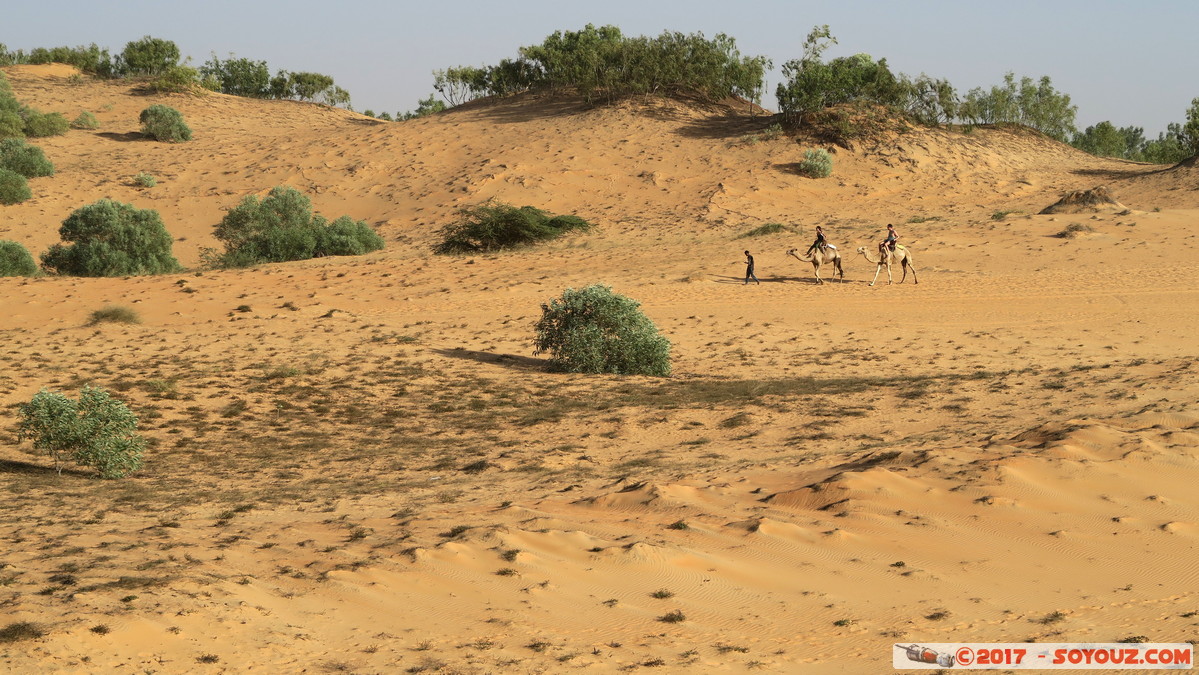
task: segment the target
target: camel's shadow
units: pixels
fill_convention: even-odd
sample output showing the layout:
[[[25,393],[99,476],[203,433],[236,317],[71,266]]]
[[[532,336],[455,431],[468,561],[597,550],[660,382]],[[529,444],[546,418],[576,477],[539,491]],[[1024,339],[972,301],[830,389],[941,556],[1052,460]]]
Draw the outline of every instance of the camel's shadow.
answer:
[[[802,283],[806,285],[821,285],[815,277],[781,276],[773,276],[760,278],[760,282],[764,284],[771,283]],[[712,275],[712,280],[716,283],[725,284],[740,285],[744,285],[744,278],[720,275]],[[845,280],[843,281],[838,279],[832,280],[825,278],[824,285],[846,283],[847,284],[867,283],[863,281]]]

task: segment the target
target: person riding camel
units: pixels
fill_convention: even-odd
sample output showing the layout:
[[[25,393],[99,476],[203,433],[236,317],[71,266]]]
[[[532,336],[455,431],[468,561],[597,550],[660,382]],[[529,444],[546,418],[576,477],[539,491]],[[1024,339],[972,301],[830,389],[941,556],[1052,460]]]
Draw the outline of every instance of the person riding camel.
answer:
[[[813,251],[818,251],[823,254],[828,246],[829,246],[823,232],[821,226],[816,226],[816,238],[805,254],[806,257],[812,255]]]
[[[885,239],[878,244],[880,256],[884,259],[888,256],[889,253],[894,251],[898,240],[898,236],[892,224],[887,224],[887,235]]]

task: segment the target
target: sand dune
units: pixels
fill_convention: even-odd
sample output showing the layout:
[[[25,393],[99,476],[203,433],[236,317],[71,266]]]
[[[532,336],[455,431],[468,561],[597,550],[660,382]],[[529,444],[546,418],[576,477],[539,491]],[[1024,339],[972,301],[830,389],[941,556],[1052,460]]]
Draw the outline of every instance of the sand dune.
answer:
[[[160,211],[188,272],[148,279],[0,279],[0,400],[11,414],[0,435],[0,478],[6,496],[0,530],[0,624],[33,621],[47,630],[41,639],[0,644],[0,664],[10,672],[604,672],[655,666],[666,672],[876,673],[888,668],[892,642],[1190,640],[1198,633],[1199,419],[1194,166],[1163,167],[1095,158],[1023,130],[906,130],[835,149],[832,178],[809,180],[792,169],[812,141],[761,137],[771,120],[738,108],[657,101],[591,109],[566,99],[527,98],[472,106],[412,122],[385,123],[324,106],[207,95],[140,96],[127,82],[95,82],[51,66],[5,68],[18,98],[45,111],[94,112],[102,127],[39,141],[58,174],[30,181],[35,199],[0,210],[0,235],[41,253],[71,210],[105,196]],[[568,287],[597,282],[637,299],[673,344],[675,375],[665,379],[546,374],[530,345],[539,305]],[[318,213],[366,219],[388,240],[384,252],[227,271],[197,269],[224,209],[282,183],[308,192]],[[145,469],[127,480],[101,482],[73,469],[60,475],[15,437],[13,408],[43,387],[72,391],[89,382],[107,387],[132,405],[152,443]],[[601,227],[530,251],[435,258],[429,247],[458,208],[492,198],[587,217]],[[873,243],[891,222],[913,250],[921,284],[866,286],[876,269],[853,250]],[[816,285],[810,268],[783,253],[808,244],[818,223],[845,255],[847,282]],[[136,114],[154,101],[180,109],[196,137],[171,146],[141,139]],[[1066,193],[1104,185],[1129,211],[1035,216]],[[136,309],[142,324],[84,326],[91,311],[115,302]],[[754,252],[762,285],[742,286],[744,248]],[[768,221],[794,225],[796,233],[737,238]],[[154,189],[133,186],[141,170],[159,177]]]

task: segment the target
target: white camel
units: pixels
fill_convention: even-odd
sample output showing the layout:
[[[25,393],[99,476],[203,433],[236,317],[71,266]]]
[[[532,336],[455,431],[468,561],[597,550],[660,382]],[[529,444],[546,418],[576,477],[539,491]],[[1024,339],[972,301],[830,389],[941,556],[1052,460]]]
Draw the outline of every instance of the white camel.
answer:
[[[868,285],[873,286],[877,280],[879,272],[885,266],[888,273],[888,284],[893,284],[891,268],[892,264],[899,263],[904,271],[899,283],[903,283],[910,268],[913,275],[914,283],[918,283],[916,272],[910,250],[901,245],[897,245],[894,251],[887,250],[880,260],[871,259],[867,252],[866,247],[860,247],[856,250],[870,262],[877,265],[874,280]]]
[[[823,264],[829,264],[833,265],[833,277],[840,275],[840,281],[844,282],[844,272],[842,266],[842,259],[840,254],[835,247],[828,246],[822,251],[818,249],[810,255],[799,256],[794,248],[787,251],[787,254],[803,262],[810,262],[813,266],[816,279],[819,285],[825,283],[820,276],[820,269]]]

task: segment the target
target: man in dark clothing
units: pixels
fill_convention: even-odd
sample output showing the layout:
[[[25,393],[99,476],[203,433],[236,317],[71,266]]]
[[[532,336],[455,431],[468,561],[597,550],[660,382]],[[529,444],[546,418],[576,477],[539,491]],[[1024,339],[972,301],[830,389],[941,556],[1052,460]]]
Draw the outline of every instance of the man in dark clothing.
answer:
[[[816,226],[816,239],[806,252],[805,256],[811,256],[814,250],[823,253],[827,245],[827,242],[823,232],[821,226]]]
[[[745,280],[744,284],[748,284],[750,278],[760,285],[760,282],[754,273],[755,265],[754,258],[747,249],[744,253],[746,257],[746,262],[747,266]]]

